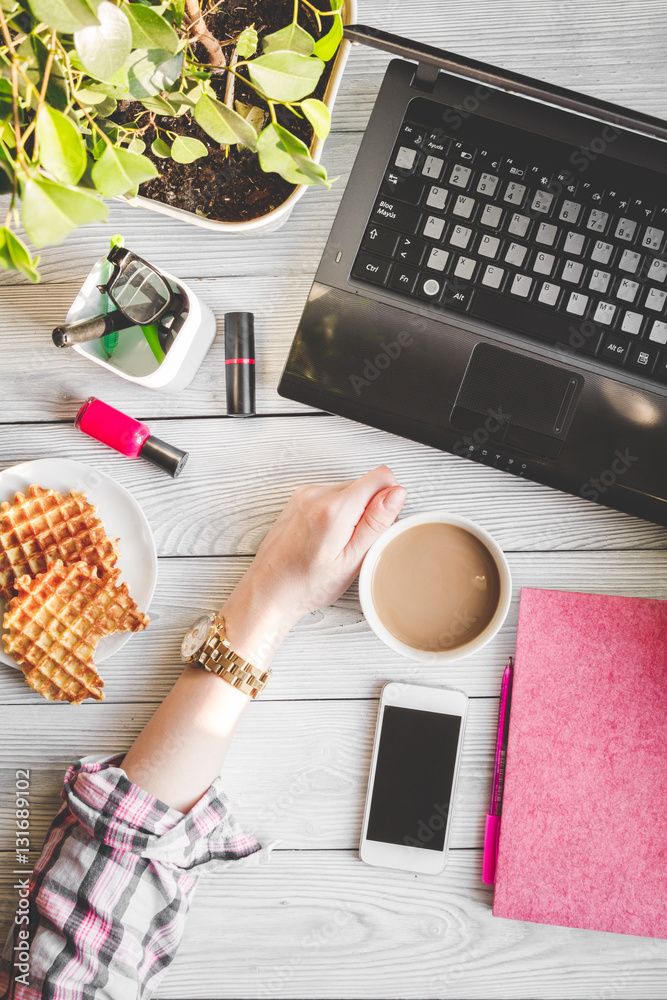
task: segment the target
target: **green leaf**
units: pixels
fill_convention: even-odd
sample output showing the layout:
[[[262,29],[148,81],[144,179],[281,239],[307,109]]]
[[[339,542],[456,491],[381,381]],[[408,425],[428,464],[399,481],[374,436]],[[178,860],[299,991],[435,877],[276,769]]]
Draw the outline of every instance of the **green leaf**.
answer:
[[[314,38],[297,23],[293,23],[263,38],[263,50],[265,54],[276,51],[292,51],[307,56],[312,55],[314,50]]]
[[[152,97],[144,98],[141,103],[149,111],[163,116],[174,117],[177,113],[176,108],[167,100],[158,94]]]
[[[242,59],[248,59],[256,52],[258,43],[258,34],[253,25],[246,27],[240,34],[237,43],[237,50],[238,56]]]
[[[104,100],[94,109],[98,118],[108,118],[117,110],[117,101],[111,97],[104,97]]]
[[[36,268],[40,258],[32,259],[29,251],[25,244],[6,227],[2,227],[0,231],[0,267],[18,271],[25,275],[31,282],[35,283],[39,281],[40,277]]]
[[[276,172],[289,182],[296,184],[309,184],[320,183],[326,186],[330,186],[323,167],[318,167],[317,175],[310,167],[305,168],[308,161],[311,165],[308,149],[303,142],[279,125],[272,123],[263,130],[258,139],[257,148],[261,169],[266,172]]]
[[[179,37],[169,23],[153,8],[137,3],[132,3],[125,6],[124,10],[130,23],[132,31],[132,47],[136,49],[163,49],[174,55],[178,49],[180,42]]]
[[[185,9],[185,0],[170,0],[169,5],[173,13],[174,22],[176,29],[180,28],[184,17]]]
[[[86,151],[80,132],[70,118],[47,105],[43,105],[38,114],[36,126],[36,133],[39,146],[39,161],[43,168],[57,180],[65,184],[76,185],[83,173],[86,165]]]
[[[98,79],[107,80],[123,66],[132,49],[132,29],[125,13],[108,0],[102,0],[97,9],[99,24],[79,29],[74,34],[75,47],[82,64],[89,74]]]
[[[252,82],[269,98],[277,101],[288,102],[298,101],[310,94],[318,82],[325,65],[320,59],[314,56],[309,57],[295,52],[277,51],[259,57],[248,64],[248,71]]]
[[[0,122],[8,121],[12,116],[13,111],[12,92],[10,81],[0,78]]]
[[[315,55],[326,62],[334,56],[343,37],[343,27],[340,15],[332,18],[332,25],[328,33],[321,38],[315,43],[314,50]]]
[[[37,91],[41,92],[42,85],[46,68],[50,55],[48,48],[37,35],[29,35],[19,48],[19,54],[28,61],[25,70],[26,75]],[[63,111],[67,109],[69,101],[69,92],[68,83],[61,63],[55,55],[51,60],[51,64],[46,91],[46,100],[50,105],[58,110]],[[36,109],[38,102],[37,97],[33,94],[30,101],[32,108]]]
[[[303,101],[300,106],[303,112],[313,127],[316,135],[320,140],[325,140],[329,133],[331,124],[330,111],[322,101],[312,98]]]
[[[195,107],[194,112],[194,118],[204,131],[216,141],[222,144],[235,144],[240,142],[249,148],[255,151],[257,139],[257,133],[251,124],[239,114],[214,98],[202,94]]]
[[[235,107],[237,112],[254,128],[256,133],[260,133],[269,114],[257,106],[249,105],[243,103],[239,101],[235,101]],[[243,143],[237,143],[237,148],[240,150],[247,148]]]
[[[101,104],[106,98],[106,94],[92,88],[82,88],[76,91],[76,95],[78,99],[88,106],[95,106]]]
[[[109,198],[124,194],[144,182],[158,175],[158,171],[148,158],[121,148],[108,146],[92,170],[92,178],[96,188],[105,198]]]
[[[185,136],[177,135],[171,147],[170,155],[174,161],[181,163],[190,163],[208,154],[207,148],[200,140]]]
[[[73,189],[51,181],[29,179],[23,188],[21,215],[23,226],[31,242],[38,247],[54,243],[59,243],[68,236],[73,229],[88,222],[107,220],[107,208],[99,198],[80,189]]]
[[[37,20],[45,22],[48,26],[66,34],[71,34],[85,27],[95,25],[99,23],[90,6],[83,0],[29,0],[30,7]]]
[[[146,143],[139,137],[135,136],[129,144],[127,148],[130,152],[134,153],[141,154],[145,151],[146,147]]]
[[[142,49],[134,51],[127,65],[130,95],[139,100],[157,95],[162,91],[166,91],[180,76],[183,64],[183,53],[171,54],[166,50],[156,49],[146,51]]]
[[[161,158],[169,158],[171,155],[171,147],[165,141],[158,137],[151,143],[151,151],[157,156]]]

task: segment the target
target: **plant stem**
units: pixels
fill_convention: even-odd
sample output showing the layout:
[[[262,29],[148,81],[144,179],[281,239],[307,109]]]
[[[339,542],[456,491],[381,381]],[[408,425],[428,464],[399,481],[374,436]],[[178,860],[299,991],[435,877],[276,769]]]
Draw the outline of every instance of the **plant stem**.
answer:
[[[209,54],[211,65],[222,69],[226,64],[225,56],[219,41],[209,32],[198,0],[185,0],[185,16],[186,22],[191,30],[195,41],[201,43]]]
[[[100,134],[109,147],[113,147],[113,143],[106,134],[90,115],[82,101],[77,97],[72,70],[68,54],[58,41],[58,44],[65,59],[65,66],[68,76],[70,85],[71,95],[73,99],[81,109],[85,117],[93,129]]]
[[[52,29],[49,51],[45,67],[44,74],[37,107],[33,121],[23,137],[24,142],[34,125],[45,102],[47,89],[52,66],[55,55],[56,33],[55,29]],[[39,148],[39,142],[37,133],[36,132],[34,146],[34,158],[37,159]]]
[[[224,104],[232,110],[234,109],[234,94],[236,74],[234,73],[234,69],[238,61],[238,49],[236,46],[231,54],[227,70],[227,78],[224,99]]]

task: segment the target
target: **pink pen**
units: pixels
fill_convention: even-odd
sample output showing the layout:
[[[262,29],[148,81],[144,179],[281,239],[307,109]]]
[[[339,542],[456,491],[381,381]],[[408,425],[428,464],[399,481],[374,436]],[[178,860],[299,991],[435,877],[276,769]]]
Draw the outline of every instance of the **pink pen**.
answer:
[[[495,884],[501,809],[506,754],[513,669],[513,661],[510,657],[502,678],[496,748],[490,810],[486,817],[483,857],[483,867],[482,876],[484,884]]]

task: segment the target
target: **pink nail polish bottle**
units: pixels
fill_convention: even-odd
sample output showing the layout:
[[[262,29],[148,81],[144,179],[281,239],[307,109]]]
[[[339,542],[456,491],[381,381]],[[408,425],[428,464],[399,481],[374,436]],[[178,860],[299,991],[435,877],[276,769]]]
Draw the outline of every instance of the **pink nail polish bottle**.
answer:
[[[132,458],[141,457],[167,472],[174,478],[179,476],[188,458],[188,453],[168,444],[151,434],[147,426],[96,398],[90,396],[82,405],[75,419],[75,427],[88,435],[122,454]]]

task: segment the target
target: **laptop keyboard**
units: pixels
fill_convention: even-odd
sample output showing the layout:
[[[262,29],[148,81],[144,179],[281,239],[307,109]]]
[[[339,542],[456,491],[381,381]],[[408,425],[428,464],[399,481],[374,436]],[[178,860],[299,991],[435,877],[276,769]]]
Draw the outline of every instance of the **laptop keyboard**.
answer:
[[[611,365],[667,383],[667,197],[662,205],[643,197],[640,189],[617,190],[602,170],[577,172],[526,160],[525,153],[514,156],[511,146],[493,149],[408,119],[403,123],[351,273],[353,277],[446,310],[462,312],[596,358]]]

